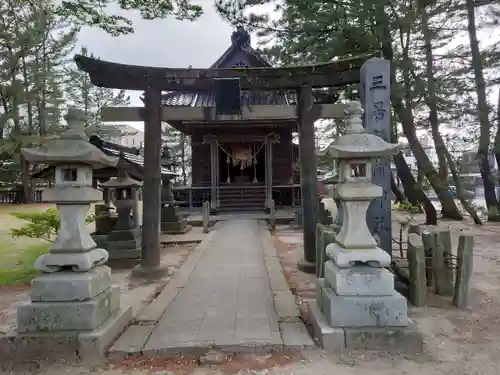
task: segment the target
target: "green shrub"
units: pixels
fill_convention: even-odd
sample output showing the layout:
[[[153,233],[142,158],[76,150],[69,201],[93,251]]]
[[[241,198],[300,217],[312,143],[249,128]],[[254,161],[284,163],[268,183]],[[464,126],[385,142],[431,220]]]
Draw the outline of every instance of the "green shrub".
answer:
[[[406,200],[401,202],[395,203],[392,205],[392,209],[404,211],[408,211],[410,213],[416,213],[421,212],[421,207],[412,205],[409,201]]]
[[[13,238],[24,237],[43,239],[50,242],[56,237],[59,232],[61,223],[58,210],[54,208],[50,208],[45,211],[39,212],[11,212],[10,215],[16,218],[27,221],[27,223],[21,227],[11,229],[9,233]],[[85,220],[85,224],[89,224],[95,221],[96,217],[92,214],[86,216]]]
[[[19,228],[13,228],[9,232],[13,238],[24,237],[43,239],[50,242],[59,232],[60,228],[60,218],[57,209],[53,208],[50,208],[45,211],[39,212],[14,212],[8,213],[14,217],[29,222]]]

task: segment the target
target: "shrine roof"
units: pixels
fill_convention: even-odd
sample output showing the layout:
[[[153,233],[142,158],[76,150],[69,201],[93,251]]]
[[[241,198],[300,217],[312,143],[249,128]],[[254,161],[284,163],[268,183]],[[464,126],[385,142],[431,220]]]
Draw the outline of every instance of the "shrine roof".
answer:
[[[241,91],[241,98],[242,106],[265,105],[291,105],[296,104],[297,98],[296,92],[292,91],[287,92],[269,91]],[[168,92],[162,96],[162,106],[169,106],[202,107],[215,107],[215,95],[211,92]],[[335,102],[338,98],[337,92],[327,92],[313,91],[313,99],[315,103]]]
[[[112,156],[119,156],[121,152],[125,160],[130,163],[134,164],[142,168],[144,167],[144,158],[140,154],[140,150],[135,148],[126,147],[112,142],[106,141],[98,136],[94,135],[90,137],[89,142],[98,148],[106,154]],[[172,172],[166,168],[161,167],[161,172],[162,176],[167,177],[172,177],[176,176],[176,173]]]

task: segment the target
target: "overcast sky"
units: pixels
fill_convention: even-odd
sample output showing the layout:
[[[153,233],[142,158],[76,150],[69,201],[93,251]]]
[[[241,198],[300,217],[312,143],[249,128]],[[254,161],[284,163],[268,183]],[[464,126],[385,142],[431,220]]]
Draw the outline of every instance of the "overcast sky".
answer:
[[[207,68],[230,46],[230,39],[233,28],[218,15],[213,5],[213,0],[194,0],[204,7],[204,15],[196,22],[178,21],[174,19],[147,21],[142,19],[138,13],[129,11],[114,12],[125,16],[133,22],[135,30],[133,34],[117,37],[113,37],[98,28],[84,28],[79,35],[77,50],[82,46],[86,46],[91,53],[104,60],[136,65],[159,66],[177,68],[186,68],[191,65],[195,68]],[[499,35],[495,36],[487,35],[481,30],[478,35],[483,49],[485,44],[489,44],[499,39]],[[130,93],[132,106],[142,106],[142,102],[138,99],[142,92],[132,91]],[[270,5],[253,9],[254,11],[268,13],[273,12],[273,5]],[[142,131],[144,126],[142,122],[127,123]],[[465,42],[467,37],[464,32],[458,39]],[[496,89],[494,96],[495,103],[498,94]],[[251,42],[255,47],[255,39]],[[274,18],[279,14],[274,14]]]
[[[179,21],[174,19],[147,21],[141,19],[140,15],[134,12],[123,12],[122,14],[133,21],[135,30],[134,34],[117,37],[113,37],[96,28],[84,28],[78,38],[79,46],[85,45],[89,51],[104,60],[136,65],[159,66],[177,68],[186,68],[191,65],[196,68],[208,68],[230,45],[230,40],[233,27],[220,18],[213,6],[213,0],[202,0],[198,2],[204,6],[204,14],[197,22]],[[131,106],[142,106],[142,102],[138,98],[143,93],[131,91]],[[139,129],[143,129],[143,123],[129,123]]]

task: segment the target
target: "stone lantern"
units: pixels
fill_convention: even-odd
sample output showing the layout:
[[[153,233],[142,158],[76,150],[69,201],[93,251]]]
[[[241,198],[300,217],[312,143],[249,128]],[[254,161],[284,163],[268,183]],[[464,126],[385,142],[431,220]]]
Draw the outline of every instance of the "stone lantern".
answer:
[[[183,234],[189,232],[192,227],[187,222],[179,208],[175,203],[175,200],[172,189],[172,183],[170,179],[175,176],[174,172],[169,174],[164,174],[162,181],[161,206],[161,232],[164,234]]]
[[[366,220],[367,210],[372,200],[383,195],[382,187],[372,184],[372,164],[376,158],[390,157],[398,151],[398,145],[385,142],[382,138],[365,132],[361,122],[362,110],[360,102],[350,102],[347,111],[347,134],[339,138],[329,146],[329,153],[339,161],[339,181],[334,190],[334,199],[339,201],[342,208],[343,217],[340,230],[334,241],[326,247],[327,259],[325,266],[325,279],[318,279],[317,300],[319,310],[311,309],[316,321],[326,320],[329,326],[338,329],[346,340],[365,331],[370,335],[385,334],[393,329],[400,330],[408,325],[406,298],[394,290],[394,275],[384,267],[390,266],[391,256],[378,246],[368,227]],[[319,338],[326,336],[323,325],[323,331],[318,333]]]
[[[87,350],[101,350],[101,344],[107,345],[116,336],[108,332],[120,332],[123,325],[127,324],[131,318],[131,309],[120,309],[120,290],[112,284],[110,267],[104,265],[108,259],[108,252],[104,249],[98,248],[86,228],[85,219],[91,203],[100,201],[103,194],[92,186],[92,169],[116,165],[118,158],[108,156],[89,142],[84,131],[85,115],[80,111],[70,107],[66,118],[68,125],[63,135],[58,139],[52,140],[38,147],[22,149],[22,154],[27,161],[34,164],[46,164],[55,166],[55,186],[43,191],[42,198],[44,202],[56,203],[60,216],[60,230],[48,253],[41,256],[35,261],[35,268],[43,273],[32,281],[30,302],[19,307],[17,315],[17,332],[23,334],[72,332],[72,337],[78,336],[79,350],[84,356]]]
[[[109,189],[111,194],[111,200],[116,209],[118,216],[116,223],[112,231],[108,234],[107,245],[110,259],[139,259],[141,255],[141,230],[136,218],[132,217],[131,213],[138,203],[137,192],[138,188],[142,186],[141,183],[129,177],[126,171],[126,163],[122,156],[117,166],[118,170],[118,176],[100,185],[103,189]]]

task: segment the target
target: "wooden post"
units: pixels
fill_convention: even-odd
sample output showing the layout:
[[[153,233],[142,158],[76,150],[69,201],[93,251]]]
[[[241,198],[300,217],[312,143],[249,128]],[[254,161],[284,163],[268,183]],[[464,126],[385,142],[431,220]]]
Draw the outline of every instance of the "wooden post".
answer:
[[[316,226],[316,276],[317,278],[321,278],[321,264],[325,261],[322,257],[322,250],[324,246],[324,232],[325,226],[321,223],[317,223]]]
[[[136,227],[140,227],[140,220],[138,208],[139,195],[137,189],[132,189],[132,198],[134,202],[133,206],[132,207],[132,219],[136,225]]]
[[[473,271],[473,256],[474,240],[472,236],[464,235],[459,236],[459,241],[457,251],[457,266],[455,286],[453,301],[453,305],[459,308],[463,308],[467,306],[469,297],[470,287],[470,282]]]
[[[211,184],[211,200],[210,198],[211,209],[214,210],[217,208],[217,186],[216,182],[217,177],[216,168],[216,159],[217,145],[215,140],[211,138],[210,143],[210,162]]]
[[[312,88],[309,86],[303,86],[298,91],[297,116],[299,119],[299,150],[302,202],[303,233],[304,258],[298,262],[298,269],[306,273],[316,273],[316,242],[317,204],[317,173],[314,128],[314,123],[317,117],[312,110],[313,104]]]
[[[433,256],[434,250],[436,246],[436,236],[432,232],[425,231],[422,235],[422,240],[424,247],[425,254],[426,272],[426,283],[428,287],[432,287],[434,285],[433,270]]]
[[[147,276],[151,276],[158,273],[160,262],[160,209],[161,195],[160,191],[161,187],[161,165],[160,161],[161,153],[161,133],[162,129],[161,122],[161,91],[151,88],[145,91],[144,127],[145,131],[144,142],[144,165],[143,198],[142,233],[142,250],[140,267],[143,271],[137,271]]]
[[[270,228],[273,232],[275,230],[276,224],[276,217],[275,202],[272,198],[270,201]]]
[[[208,201],[204,201],[202,204],[202,211],[203,227],[203,231],[204,233],[208,233],[209,232],[210,222],[210,204]]]
[[[267,200],[271,205],[271,201],[273,200],[272,194],[273,182],[273,143],[269,138],[268,141],[268,149],[269,155],[268,162],[268,166],[266,166],[266,170],[268,174],[269,178],[269,185],[267,191]],[[272,202],[273,206],[275,202]]]
[[[415,306],[421,306],[425,305],[427,292],[425,269],[425,251],[420,234],[412,233],[408,235],[408,249],[407,253],[409,270],[409,292],[410,302]]]
[[[451,241],[451,232],[448,230],[440,230],[438,233],[438,240],[440,245],[443,249],[444,265],[443,280],[444,285],[443,286],[440,295],[450,296],[454,296],[454,273],[452,256],[453,256]]]
[[[447,271],[445,263],[445,257],[444,252],[445,250],[441,242],[439,233],[437,232],[432,233],[433,239],[435,246],[433,250],[432,257],[432,264],[434,283],[434,290],[437,295],[446,296],[450,296],[449,284],[448,279],[446,275]]]

